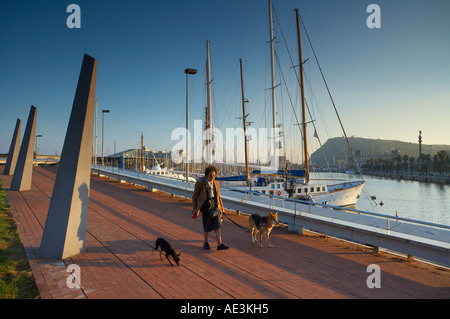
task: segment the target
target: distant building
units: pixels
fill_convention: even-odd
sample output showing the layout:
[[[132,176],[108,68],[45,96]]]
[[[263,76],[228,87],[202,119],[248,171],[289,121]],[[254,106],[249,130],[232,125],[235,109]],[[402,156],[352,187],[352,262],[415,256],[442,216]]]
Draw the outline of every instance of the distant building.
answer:
[[[143,156],[141,156],[141,149],[130,149],[126,150],[113,154],[104,157],[104,164],[107,165],[117,166],[128,169],[138,170],[142,170],[142,164],[146,168],[150,168],[157,164],[163,164],[166,166],[171,166],[171,152],[163,151],[151,151],[148,147],[144,147]],[[97,162],[99,165],[102,161],[101,156],[97,156]]]
[[[143,157],[146,158],[151,158],[162,159],[171,158],[171,152],[169,151],[157,151],[151,150],[146,146],[144,146],[144,152]],[[115,158],[126,157],[130,158],[141,157],[141,149],[129,149],[110,155],[106,156],[109,158]]]

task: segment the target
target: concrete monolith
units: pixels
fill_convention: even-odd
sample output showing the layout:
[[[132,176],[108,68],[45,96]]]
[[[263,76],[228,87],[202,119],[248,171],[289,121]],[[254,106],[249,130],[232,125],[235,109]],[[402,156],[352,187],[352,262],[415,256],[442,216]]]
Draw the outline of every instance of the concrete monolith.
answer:
[[[14,173],[17,162],[18,155],[20,147],[20,140],[21,124],[21,120],[17,119],[15,128],[11,142],[7,159],[5,167],[3,173],[5,175],[13,175]]]
[[[78,83],[59,165],[39,251],[40,257],[64,259],[77,254],[85,250],[87,226],[91,165],[91,159],[93,143],[93,128],[97,61],[88,55],[84,55]]]
[[[32,181],[33,161],[33,155],[35,143],[36,130],[36,126],[37,108],[32,105],[29,114],[28,118],[17,161],[13,176],[11,183],[10,190],[21,191],[26,191],[31,190]]]

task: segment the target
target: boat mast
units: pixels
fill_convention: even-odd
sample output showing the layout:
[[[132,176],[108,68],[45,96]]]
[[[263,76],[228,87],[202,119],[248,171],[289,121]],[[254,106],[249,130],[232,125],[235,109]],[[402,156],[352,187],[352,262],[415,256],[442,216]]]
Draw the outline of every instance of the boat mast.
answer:
[[[241,83],[242,99],[243,119],[244,140],[245,152],[245,162],[246,182],[246,183],[248,187],[250,182],[249,179],[248,158],[247,142],[246,129],[247,125],[246,120],[247,115],[245,109],[245,104],[247,101],[245,98],[244,90],[243,75],[242,63],[242,59],[239,59],[240,63]]]
[[[295,9],[296,14],[298,38],[299,56],[300,76],[301,96],[302,113],[303,127],[304,153],[305,171],[305,183],[309,182],[309,164],[308,160],[307,141],[307,127],[306,116],[305,101],[304,86],[303,63],[302,51],[301,40],[300,23],[299,16],[299,10]]]
[[[205,126],[207,131],[207,138],[206,142],[207,152],[207,163],[211,164],[212,163],[212,159],[210,145],[212,141],[212,136],[211,103],[211,85],[212,79],[211,81],[210,64],[210,57],[209,40],[206,41],[207,49],[206,74],[207,84],[207,103],[206,118],[206,122]]]
[[[277,151],[277,138],[275,135],[277,126],[276,117],[276,111],[275,88],[275,79],[274,56],[274,42],[273,29],[272,6],[272,0],[269,0],[269,16],[270,34],[270,38],[269,43],[270,41],[271,61],[271,66],[272,88],[271,86],[272,94],[272,100],[273,122],[273,145],[274,163],[274,167],[277,172],[278,169],[278,159],[276,149]]]

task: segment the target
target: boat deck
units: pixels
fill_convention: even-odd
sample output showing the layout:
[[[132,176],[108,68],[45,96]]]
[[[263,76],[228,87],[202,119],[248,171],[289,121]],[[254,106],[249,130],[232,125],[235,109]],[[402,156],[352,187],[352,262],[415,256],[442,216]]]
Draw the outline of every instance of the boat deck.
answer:
[[[25,192],[9,191],[11,176],[0,175],[2,185],[6,192],[13,216],[16,221],[35,280],[42,299],[99,298],[204,299],[226,299],[230,298],[243,299],[356,298],[450,298],[450,273],[448,269],[404,259],[387,254],[374,254],[371,249],[312,233],[304,236],[288,232],[286,228],[274,228],[270,239],[275,248],[261,248],[250,241],[249,234],[224,219],[222,240],[231,248],[225,251],[216,251],[214,234],[210,236],[211,251],[202,250],[203,238],[201,219],[192,220],[190,200],[159,192],[149,192],[143,188],[92,175],[91,183],[86,251],[76,256],[63,260],[41,258],[37,255],[49,205],[57,167],[34,167],[32,190]],[[158,253],[152,254],[152,247],[157,237],[165,237],[181,255],[181,267],[171,266],[166,259],[160,261]],[[67,267],[74,263],[80,267],[81,288],[69,288],[67,284]],[[381,270],[381,288],[368,288],[366,282],[371,273],[367,273],[367,266],[377,264]],[[226,213],[237,223],[246,227],[248,218],[231,212]]]

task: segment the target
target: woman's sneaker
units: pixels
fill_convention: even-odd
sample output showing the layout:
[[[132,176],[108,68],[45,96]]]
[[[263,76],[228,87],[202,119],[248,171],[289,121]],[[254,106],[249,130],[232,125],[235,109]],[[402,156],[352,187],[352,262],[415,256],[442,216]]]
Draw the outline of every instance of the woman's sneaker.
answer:
[[[229,247],[225,245],[223,243],[221,244],[217,247],[217,250],[224,250],[229,249]]]

